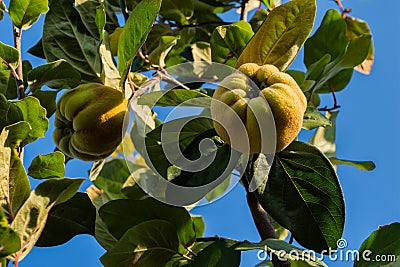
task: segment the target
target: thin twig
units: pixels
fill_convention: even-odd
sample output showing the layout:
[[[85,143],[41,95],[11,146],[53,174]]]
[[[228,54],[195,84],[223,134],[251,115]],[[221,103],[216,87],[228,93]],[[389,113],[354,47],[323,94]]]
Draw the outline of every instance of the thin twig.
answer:
[[[227,25],[232,24],[232,22],[216,21],[207,21],[205,22],[197,23],[183,24],[179,24],[173,23],[171,22],[167,24],[171,26],[172,27],[176,27],[179,29],[195,27],[195,28],[209,25],[218,24],[223,25]]]
[[[242,0],[241,4],[241,8],[240,19],[241,20],[247,21],[247,13],[246,6],[249,0]]]
[[[333,95],[333,100],[334,102],[333,107],[329,108],[327,106],[317,109],[320,111],[330,111],[335,110],[341,107],[341,106],[337,104],[337,100],[334,89],[333,89],[332,85],[329,84],[329,87],[331,91],[332,97]]]
[[[228,238],[216,236],[211,236],[213,237],[206,237],[196,238],[196,242],[211,242],[221,240],[223,240],[235,242],[239,242],[240,241]]]
[[[25,98],[25,91],[23,81],[23,68],[22,64],[21,47],[21,40],[22,30],[17,28],[18,27],[13,26],[14,46],[18,51],[19,53],[19,59],[17,67],[15,70],[16,76],[15,74],[17,90],[18,98],[21,99]]]
[[[352,11],[351,8],[344,8],[344,7],[341,0],[334,0],[338,6],[341,11],[343,17],[347,17],[345,16]]]

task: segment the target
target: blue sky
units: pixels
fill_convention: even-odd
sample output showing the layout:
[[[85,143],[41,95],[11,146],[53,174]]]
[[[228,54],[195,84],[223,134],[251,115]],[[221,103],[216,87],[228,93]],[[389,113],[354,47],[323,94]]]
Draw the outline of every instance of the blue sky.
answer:
[[[351,15],[368,21],[372,31],[375,45],[375,63],[371,75],[367,76],[356,73],[348,87],[337,95],[341,107],[337,122],[337,157],[342,158],[360,160],[373,160],[378,168],[371,172],[361,171],[352,167],[339,166],[338,173],[343,189],[346,202],[346,220],[344,237],[348,242],[348,249],[357,249],[365,238],[379,226],[400,220],[400,210],[398,206],[400,182],[400,176],[396,170],[400,160],[398,152],[400,148],[400,106],[399,101],[400,97],[399,66],[400,56],[398,52],[400,21],[398,15],[400,1],[353,0],[344,2],[344,6],[353,8]],[[241,240],[260,241],[246,204],[244,190],[238,185],[229,194],[212,204],[194,209],[193,213],[203,215],[207,226],[205,236],[217,235]],[[92,267],[101,266],[98,259],[105,252],[91,236],[78,236],[62,246],[50,248],[35,248],[18,266],[41,267],[59,266]],[[43,17],[39,22],[23,34],[23,57],[30,60],[36,66],[45,62],[26,54],[27,50],[40,39]],[[24,162],[27,167],[35,155],[50,153],[54,148],[51,138],[51,132],[47,132],[47,137],[27,146]],[[66,177],[86,177],[90,164],[74,160],[68,163]],[[6,17],[0,24],[0,41],[12,45],[12,30],[10,20]],[[319,24],[326,10],[337,7],[333,0],[317,0],[318,10],[316,25]],[[242,262],[243,267],[255,266],[258,262],[256,252],[243,253]],[[301,55],[290,68],[304,70]],[[353,266],[348,262],[331,262],[328,266]],[[301,135],[304,141],[308,139],[308,134]],[[32,181],[32,186],[36,185],[37,181]],[[327,97],[328,107],[331,100]],[[84,186],[90,185],[87,181]]]

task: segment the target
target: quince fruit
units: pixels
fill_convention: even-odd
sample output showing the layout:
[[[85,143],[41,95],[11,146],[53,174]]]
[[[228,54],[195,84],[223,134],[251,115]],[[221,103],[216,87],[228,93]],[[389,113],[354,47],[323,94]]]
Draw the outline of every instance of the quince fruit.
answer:
[[[57,147],[68,156],[86,161],[91,161],[103,159],[110,155],[118,146],[122,140],[122,136],[124,120],[128,107],[128,102],[125,98],[122,92],[110,87],[95,83],[81,85],[64,93],[57,103],[55,119],[55,129],[53,133],[53,138]]]
[[[296,82],[290,75],[280,71],[279,69],[272,65],[266,65],[260,66],[254,63],[246,63],[239,67],[239,71],[228,76],[222,81],[215,91],[211,105],[211,114],[214,121],[214,126],[217,133],[221,138],[235,149],[244,153],[270,153],[271,149],[264,149],[269,143],[276,144],[274,148],[275,152],[279,152],[288,146],[297,136],[301,128],[303,119],[303,115],[306,109],[307,101],[305,96]],[[247,136],[237,136],[239,129],[238,122],[243,124]],[[267,127],[260,127],[260,123],[266,123]],[[271,138],[275,138],[277,143],[271,142]],[[275,131],[270,129],[275,127]]]

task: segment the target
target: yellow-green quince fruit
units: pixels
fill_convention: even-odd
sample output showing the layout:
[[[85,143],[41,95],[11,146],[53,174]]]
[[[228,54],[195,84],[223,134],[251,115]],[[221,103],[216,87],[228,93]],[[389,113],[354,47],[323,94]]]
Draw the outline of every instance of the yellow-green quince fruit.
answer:
[[[55,129],[53,133],[53,138],[57,147],[68,156],[86,161],[91,161],[103,159],[110,155],[118,146],[121,142],[125,115],[128,109],[128,102],[121,91],[98,83],[90,83],[81,85],[64,93],[58,101],[55,118]]]
[[[307,104],[306,98],[295,80],[289,75],[281,71],[273,65],[266,65],[260,66],[254,63],[245,63],[237,69],[243,73],[235,73],[225,78],[217,88],[213,96],[213,100],[211,104],[211,114],[214,121],[214,126],[217,133],[221,138],[235,149],[244,153],[268,153],[271,151],[263,151],[266,142],[271,142],[268,138],[276,138],[275,152],[279,152],[288,146],[297,136],[301,128],[304,114]],[[242,136],[231,138],[239,129],[235,120],[238,115],[246,131],[246,136]],[[272,123],[266,125],[275,125],[275,131],[272,135],[270,129],[265,130],[261,130],[260,123],[267,121],[273,117]],[[250,79],[261,89],[254,90]],[[248,141],[248,145],[243,145],[246,138]],[[228,108],[234,111],[235,112],[229,112]]]

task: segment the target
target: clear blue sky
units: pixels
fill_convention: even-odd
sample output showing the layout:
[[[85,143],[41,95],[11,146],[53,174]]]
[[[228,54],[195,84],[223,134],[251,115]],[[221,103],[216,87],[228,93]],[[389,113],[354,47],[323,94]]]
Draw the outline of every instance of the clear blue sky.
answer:
[[[398,63],[400,59],[398,48],[400,41],[400,21],[398,17],[399,1],[351,0],[353,1],[344,1],[344,5],[353,9],[352,15],[368,21],[373,33],[375,48],[375,64],[370,77],[356,73],[346,90],[337,94],[341,107],[338,119],[337,140],[337,157],[342,158],[360,160],[373,160],[377,166],[376,170],[368,172],[345,166],[339,166],[338,173],[345,196],[347,213],[344,237],[348,241],[349,249],[358,249],[362,241],[379,226],[400,220],[399,198],[400,176],[396,170],[400,160],[399,152],[400,148],[400,103],[400,79]],[[229,194],[212,204],[194,209],[194,213],[203,215],[207,225],[205,235],[210,236],[217,235],[241,240],[260,241],[246,204],[244,190],[238,185]],[[62,246],[50,248],[36,248],[20,263],[20,267],[48,267],[58,266],[93,267],[100,266],[99,257],[105,252],[91,236],[78,236]],[[34,66],[44,63],[25,52],[40,39],[43,22],[43,16],[39,22],[23,34],[23,57],[30,60]],[[49,130],[47,137],[27,146],[24,162],[27,167],[35,155],[50,153],[54,148]],[[91,164],[74,160],[68,163],[66,177],[86,177]],[[12,30],[10,21],[7,16],[0,23],[0,41],[12,45]],[[318,26],[327,8],[337,8],[333,0],[317,0],[318,14],[316,24]],[[251,267],[258,263],[256,252],[243,253],[242,267]],[[303,70],[302,55],[290,68]],[[338,262],[329,264],[329,266],[352,266],[352,263]],[[309,135],[302,135],[306,141]],[[37,181],[32,181],[32,186],[36,185]],[[7,7],[9,1],[5,1]],[[84,187],[89,185],[88,181]]]

